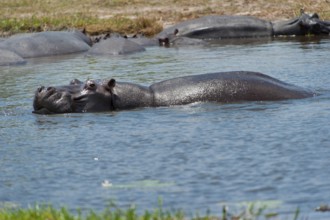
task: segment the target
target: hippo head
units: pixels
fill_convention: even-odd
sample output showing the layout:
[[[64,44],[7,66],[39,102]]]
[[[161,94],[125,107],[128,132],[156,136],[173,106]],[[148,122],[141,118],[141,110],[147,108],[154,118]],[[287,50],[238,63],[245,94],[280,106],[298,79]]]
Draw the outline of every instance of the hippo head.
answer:
[[[300,24],[301,27],[306,33],[311,34],[317,34],[315,35],[324,34],[329,34],[330,32],[330,24],[329,22],[320,20],[318,14],[314,13],[309,15],[304,13],[302,9],[301,11]]]
[[[165,36],[160,37],[158,38],[159,46],[162,46],[169,47],[171,43],[171,41],[177,37],[179,30],[177,29],[175,29],[174,32]]]
[[[273,23],[273,27],[274,35],[306,35],[310,34],[317,35],[326,34],[327,36],[330,32],[330,22],[321,20],[317,14],[316,13],[310,14],[306,14],[302,8],[301,13],[299,17],[291,19],[287,21],[283,21],[275,22]]]
[[[33,113],[40,114],[51,114],[64,113],[83,112],[87,112],[106,111],[113,110],[113,89],[115,85],[116,81],[113,79],[105,81],[87,80],[86,82],[82,82],[78,80],[72,80],[69,85],[64,86],[52,87],[47,87],[41,86],[36,90],[33,105],[34,110]]]

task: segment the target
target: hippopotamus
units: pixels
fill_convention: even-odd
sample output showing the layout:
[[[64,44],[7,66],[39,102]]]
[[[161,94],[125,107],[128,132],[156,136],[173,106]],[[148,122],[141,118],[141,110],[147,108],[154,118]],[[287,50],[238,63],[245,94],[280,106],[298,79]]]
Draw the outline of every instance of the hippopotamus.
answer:
[[[233,72],[221,72],[179,77],[155,83],[149,86],[145,86],[137,84],[124,82],[118,82],[114,79],[104,80],[88,80],[84,82],[77,80],[71,81],[69,85],[61,86],[40,87],[36,90],[33,103],[34,113],[41,114],[70,113],[93,112],[114,111],[145,107],[154,107],[178,105],[183,105],[198,102],[210,102],[227,103],[249,101],[272,101],[290,99],[298,99],[312,97],[314,93],[306,89],[290,84],[281,81],[261,73],[244,71],[235,71]]]
[[[103,34],[96,36],[92,37],[92,40],[93,44],[98,43],[104,40],[111,38],[124,38],[137,44],[143,47],[152,46],[157,46],[158,44],[158,40],[154,38],[148,38],[141,34],[135,34],[131,36],[123,35],[122,35],[118,33],[105,33],[107,34]]]
[[[273,31],[273,35],[277,36],[286,35],[301,35],[299,36],[311,34],[314,35],[329,35],[330,31],[330,21],[326,21],[320,20],[319,15],[316,13],[311,14],[307,14],[302,10],[301,9],[301,13],[300,17],[299,17],[284,21],[280,21],[274,22],[272,23]]]
[[[207,42],[201,39],[187,37],[181,36],[178,35],[179,31],[178,29],[175,29],[173,34],[170,34],[163,38],[158,38],[158,40],[159,46],[163,46],[167,47],[174,46],[190,46],[203,45],[207,45]]]
[[[22,57],[11,51],[5,49],[1,49],[0,47],[0,66],[15,65],[25,64],[27,62]]]
[[[144,36],[140,34],[136,34],[131,37],[128,37],[126,36],[127,39],[134,42],[135,43],[136,43],[141,46],[145,47],[156,46],[158,45],[158,41],[157,40],[153,38],[149,38]]]
[[[265,37],[269,37],[283,35],[287,35],[326,34],[330,34],[330,21],[322,21],[316,13],[309,15],[301,11],[301,15],[299,17],[284,21],[272,22],[249,16],[220,16],[212,15],[182,22],[164,30],[156,36],[160,41],[175,39],[178,37],[185,37],[201,39],[212,39],[235,38]]]
[[[115,36],[113,37],[106,38],[102,40],[101,40],[93,45],[88,52],[89,55],[122,55],[131,54],[133,53],[145,51],[144,47],[134,42],[129,40],[126,38],[119,36]]]
[[[0,48],[5,49],[11,51],[15,53],[23,58],[30,58],[47,56],[68,54],[88,51],[91,45],[91,41],[86,35],[79,31],[46,31],[44,32],[32,33],[20,34],[12,36],[7,39],[0,42]]]

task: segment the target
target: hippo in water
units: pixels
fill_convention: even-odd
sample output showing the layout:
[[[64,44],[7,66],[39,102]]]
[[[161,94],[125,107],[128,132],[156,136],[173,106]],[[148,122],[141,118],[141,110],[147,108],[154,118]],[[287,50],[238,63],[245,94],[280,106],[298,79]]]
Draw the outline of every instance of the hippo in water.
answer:
[[[179,77],[163,81],[153,84],[149,87],[131,83],[122,82],[118,82],[114,79],[100,81],[94,80],[87,80],[85,83],[78,80],[73,80],[69,85],[54,87],[41,87],[36,90],[33,105],[34,110],[33,113],[42,114],[94,112],[121,110],[143,107],[153,107],[177,105],[182,105],[197,102],[214,102],[225,103],[247,101],[272,101],[290,99],[299,99],[313,96],[314,94],[310,91],[294,85],[289,84],[263,74],[255,72],[238,71],[236,72],[222,72]]]
[[[145,51],[144,47],[126,38],[120,36],[116,36],[114,37],[110,37],[102,40],[94,44],[92,48],[88,51],[88,55],[124,55]]]
[[[158,40],[159,46],[163,46],[167,47],[174,46],[190,46],[203,45],[207,45],[207,42],[201,39],[193,38],[182,36],[178,35],[179,31],[178,29],[175,29],[173,33],[174,34],[169,34],[165,36],[167,37],[162,37],[158,38]]]
[[[68,54],[89,51],[91,44],[91,40],[85,35],[79,31],[44,31],[46,32],[33,33],[21,34],[15,35],[7,39],[0,42],[0,48],[8,50],[13,52],[23,58],[30,58],[47,56]]]
[[[26,60],[25,60],[21,57],[15,53],[11,51],[5,49],[1,49],[0,47],[0,66],[4,66],[15,65],[25,64],[26,62]]]
[[[206,16],[196,19],[185,21],[168,28],[164,30],[155,37],[162,41],[172,41],[172,39],[177,40],[178,37],[184,37],[202,39],[212,39],[235,38],[267,37],[283,35],[297,35],[316,34],[314,35],[324,34],[329,35],[330,31],[330,21],[324,21],[320,20],[318,15],[315,13],[311,15],[304,13],[302,10],[299,17],[284,21],[272,22],[249,16],[215,16],[217,15]]]

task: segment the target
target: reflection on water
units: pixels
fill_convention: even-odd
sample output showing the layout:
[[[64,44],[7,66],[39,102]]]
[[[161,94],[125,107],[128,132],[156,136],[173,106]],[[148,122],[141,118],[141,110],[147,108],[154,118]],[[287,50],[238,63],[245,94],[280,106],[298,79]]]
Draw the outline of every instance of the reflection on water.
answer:
[[[142,209],[150,209],[156,206],[159,196],[163,199],[165,208],[182,208],[189,211],[197,210],[218,213],[223,204],[241,204],[247,201],[276,201],[276,208],[282,213],[293,211],[299,206],[304,216],[320,219],[330,218],[327,213],[315,214],[312,209],[324,203],[328,203],[330,177],[326,171],[329,166],[330,127],[329,62],[330,40],[314,38],[304,39],[281,38],[277,39],[256,40],[211,42],[210,47],[164,48],[148,48],[146,52],[128,56],[88,58],[83,54],[28,60],[27,65],[14,67],[0,67],[0,84],[2,89],[0,95],[0,202],[25,206],[29,204],[45,202],[64,206],[101,209],[112,199],[120,206],[135,204]],[[313,98],[275,102],[247,102],[230,104],[196,103],[190,105],[156,108],[144,108],[128,111],[109,113],[68,114],[44,116],[31,114],[34,90],[41,85],[54,85],[67,84],[71,79],[104,78],[114,77],[118,81],[128,81],[146,85],[173,77],[211,72],[245,70],[262,72],[285,81],[318,91],[321,95]],[[107,179],[115,188],[101,186]]]

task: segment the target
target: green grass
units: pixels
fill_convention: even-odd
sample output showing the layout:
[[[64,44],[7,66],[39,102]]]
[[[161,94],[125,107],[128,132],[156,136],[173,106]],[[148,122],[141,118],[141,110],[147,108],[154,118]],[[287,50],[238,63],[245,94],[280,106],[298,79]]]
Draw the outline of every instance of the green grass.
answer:
[[[0,208],[0,219],[3,220],[189,220],[246,220],[269,219],[279,219],[278,213],[268,212],[266,206],[260,207],[256,207],[253,203],[247,206],[241,213],[235,214],[228,212],[227,207],[223,206],[222,214],[219,216],[212,215],[208,212],[201,216],[198,212],[194,215],[188,215],[182,210],[169,211],[163,210],[161,202],[159,202],[159,207],[151,211],[145,211],[141,214],[138,213],[137,209],[133,206],[124,210],[117,207],[113,204],[110,204],[104,211],[98,212],[92,210],[84,212],[80,210],[75,211],[70,211],[66,208],[55,208],[50,205],[38,205],[25,209],[14,207]],[[299,208],[296,211],[292,213],[292,219],[297,220],[299,213]]]
[[[151,36],[161,31],[162,27],[156,22],[152,19],[141,17],[135,19],[131,19],[123,17],[118,16],[106,19],[100,19],[96,17],[91,16],[78,13],[71,15],[66,15],[55,17],[39,17],[35,16],[20,18],[14,18],[4,19],[0,21],[0,30],[7,35],[10,35],[22,32],[37,32],[49,30],[65,30],[73,28],[80,29],[86,29],[87,33],[91,35],[95,35],[105,33],[113,32],[117,32],[123,34],[142,33],[147,36]]]
[[[157,0],[0,0],[0,35],[9,35],[21,32],[29,32],[51,30],[57,30],[77,28],[86,28],[90,35],[95,35],[107,32],[117,32],[124,34],[142,33],[150,36],[160,32],[164,26],[185,20],[211,14],[224,15],[249,15],[268,20],[277,20],[291,18],[299,14],[300,8],[305,8],[305,12],[318,12],[322,19],[330,20],[330,5],[329,1],[321,0],[312,0],[314,1],[302,0],[291,1],[283,0],[234,0],[211,1],[199,0],[171,0],[167,1]]]

